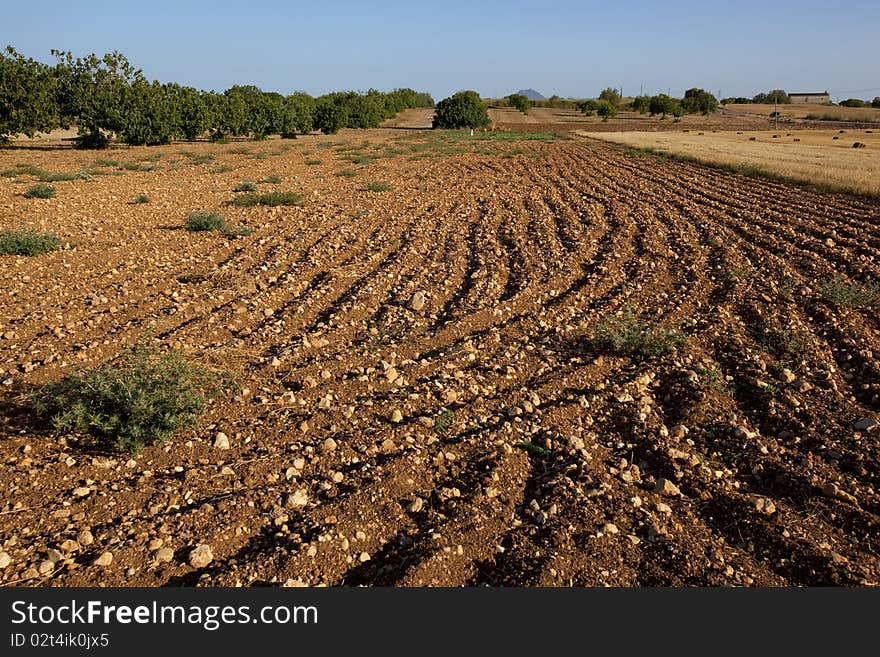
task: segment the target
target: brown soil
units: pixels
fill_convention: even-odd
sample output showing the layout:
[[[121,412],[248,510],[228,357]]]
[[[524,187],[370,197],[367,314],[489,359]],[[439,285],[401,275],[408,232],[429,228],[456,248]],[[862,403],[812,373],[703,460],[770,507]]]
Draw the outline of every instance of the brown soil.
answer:
[[[714,114],[710,116],[694,115],[683,116],[679,122],[675,122],[671,116],[664,118],[623,110],[615,117],[606,121],[597,116],[588,117],[578,110],[534,107],[525,115],[512,108],[496,108],[488,110],[494,126],[503,129],[531,131],[566,132],[571,130],[600,131],[630,131],[657,132],[691,130],[723,131],[736,130],[759,130],[772,128],[772,124],[767,118],[754,116]]]
[[[36,258],[0,257],[0,379],[5,379],[0,400],[0,548],[12,561],[0,574],[5,585],[251,585],[286,582],[337,585],[873,585],[880,581],[878,435],[853,429],[880,409],[880,319],[872,309],[841,310],[823,296],[820,281],[838,275],[852,281],[880,280],[880,202],[822,193],[657,158],[586,139],[509,143],[475,141],[441,149],[428,134],[380,130],[247,145],[248,153],[229,153],[231,146],[203,144],[94,153],[0,150],[0,170],[25,162],[54,171],[79,170],[104,157],[130,162],[159,153],[156,169],[56,183],[57,198],[31,201],[19,195],[33,179],[0,179],[0,226],[26,224],[59,234],[68,248]],[[246,391],[217,400],[201,427],[134,457],[101,450],[88,436],[55,434],[30,408],[27,391],[64,375],[72,363],[103,363],[146,331],[201,362],[230,369]],[[595,325],[628,307],[647,325],[681,329],[689,339],[675,354],[652,358],[620,356],[594,348],[588,339]],[[234,184],[271,176],[308,198],[303,208],[231,208]],[[217,208],[255,233],[235,239],[180,230],[189,211]],[[338,147],[376,153],[374,143],[394,146],[382,159],[355,166]],[[214,561],[197,570],[187,554],[198,544],[210,544]],[[366,181],[390,182],[391,192],[362,192]],[[428,298],[419,312],[405,304],[419,290]],[[218,430],[229,435],[229,451],[212,446]],[[158,562],[159,546],[175,550],[170,562]],[[217,157],[205,165],[180,151]],[[114,556],[108,566],[93,563],[107,550]],[[358,170],[355,178],[334,175],[345,166]],[[88,528],[95,543],[73,543]],[[129,204],[141,192],[153,202]]]

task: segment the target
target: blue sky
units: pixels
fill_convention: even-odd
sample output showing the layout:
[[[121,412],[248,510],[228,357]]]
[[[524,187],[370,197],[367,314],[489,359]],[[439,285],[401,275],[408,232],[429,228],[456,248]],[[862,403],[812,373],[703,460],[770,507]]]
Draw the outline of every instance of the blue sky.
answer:
[[[317,95],[331,90],[408,87],[430,91],[438,100],[461,88],[473,88],[485,96],[505,95],[530,86],[547,95],[594,97],[604,86],[622,86],[625,94],[667,92],[680,96],[687,87],[698,86],[727,95],[749,95],[778,86],[791,91],[831,91],[833,96],[872,98],[880,93],[880,0],[721,2],[691,0],[604,2],[558,0],[549,2],[369,1],[282,2],[277,0],[104,2],[83,0],[74,3],[28,0],[4,6],[0,42],[42,61],[51,61],[50,48],[82,54],[119,50],[150,78],[221,91],[235,83],[253,83],[264,89],[286,93],[301,89]]]

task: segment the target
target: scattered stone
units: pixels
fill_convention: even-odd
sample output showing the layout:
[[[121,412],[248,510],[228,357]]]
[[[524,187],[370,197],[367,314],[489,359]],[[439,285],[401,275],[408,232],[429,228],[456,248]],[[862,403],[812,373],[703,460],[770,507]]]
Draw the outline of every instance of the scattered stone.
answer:
[[[154,556],[156,561],[160,563],[167,563],[172,561],[174,556],[174,550],[169,547],[163,547],[156,551]]]
[[[421,511],[423,507],[423,500],[417,496],[415,499],[410,502],[407,506],[407,511],[411,513],[417,513]]]
[[[73,490],[74,497],[84,497],[89,495],[92,491],[90,487],[78,487]]]
[[[308,492],[304,489],[300,489],[287,496],[285,504],[286,508],[297,508],[306,506],[309,502],[309,497]]]
[[[97,566],[105,567],[110,565],[113,561],[113,554],[109,551],[104,551],[101,555],[97,557],[93,563]]]
[[[758,498],[755,503],[755,506],[758,511],[767,515],[772,515],[776,512],[776,508],[774,503],[770,500],[763,498]]]
[[[362,563],[369,561],[371,557],[370,556],[367,552],[361,552],[358,558],[358,560]]]
[[[93,535],[90,530],[87,529],[80,532],[77,537],[77,542],[82,546],[87,546],[91,545],[94,541]]]
[[[795,381],[796,376],[790,369],[784,368],[779,375],[779,379],[784,383],[789,384]]]
[[[394,367],[392,366],[385,370],[384,375],[386,379],[389,383],[393,383],[395,381],[399,378],[399,371]]]
[[[678,496],[680,493],[678,486],[666,478],[660,478],[657,482],[654,491],[655,493],[668,496]]]
[[[299,588],[308,587],[308,584],[299,578],[288,578],[283,582],[282,587],[289,588]]]
[[[854,426],[855,430],[860,431],[870,432],[877,431],[880,426],[880,422],[874,419],[870,418],[862,418],[856,422]]]
[[[228,436],[223,432],[217,432],[214,443],[214,447],[218,449],[225,450],[230,449],[230,444]]]
[[[397,409],[392,411],[390,419],[392,423],[399,423],[402,421],[403,417],[402,413]]]
[[[55,563],[50,560],[44,560],[39,564],[38,571],[39,574],[44,576],[49,574],[53,571],[55,567]]]
[[[620,532],[618,528],[615,523],[606,523],[602,529],[603,533],[614,535]]]
[[[426,300],[425,293],[418,291],[413,293],[407,303],[407,308],[414,311],[420,311],[424,307]]]
[[[4,569],[9,566],[12,562],[11,556],[7,552],[3,551],[0,554],[0,569]]]
[[[337,449],[338,443],[332,438],[328,438],[323,441],[322,446],[322,450],[325,452],[331,452]]]
[[[188,560],[191,567],[196,568],[203,568],[213,561],[213,554],[211,546],[207,544],[200,544],[193,549],[189,554],[189,558]]]

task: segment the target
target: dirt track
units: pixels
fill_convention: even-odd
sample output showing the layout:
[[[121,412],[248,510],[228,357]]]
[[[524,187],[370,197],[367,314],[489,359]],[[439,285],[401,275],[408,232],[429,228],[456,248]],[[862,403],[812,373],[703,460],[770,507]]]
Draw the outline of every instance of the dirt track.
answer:
[[[819,281],[839,274],[849,281],[880,280],[880,202],[823,194],[620,150],[588,139],[500,144],[499,154],[453,153],[413,159],[403,154],[372,162],[351,179],[332,175],[345,165],[330,148],[314,152],[324,163],[308,167],[301,152],[322,139],[311,138],[264,160],[229,154],[211,164],[60,183],[56,200],[24,201],[19,183],[0,181],[3,227],[22,221],[54,230],[75,247],[34,259],[0,258],[0,365],[13,382],[3,387],[0,546],[13,563],[0,572],[3,583],[67,585],[248,585],[285,582],[338,585],[722,585],[877,584],[880,579],[878,434],[854,431],[854,423],[880,411],[880,320],[872,310],[840,311],[822,297]],[[195,358],[232,370],[247,391],[218,401],[203,427],[137,458],[101,453],[84,437],[58,436],[34,418],[24,395],[30,387],[62,375],[61,361],[99,363],[148,328],[165,344],[188,350]],[[275,172],[308,197],[303,209],[222,209],[228,218],[255,227],[255,234],[235,240],[177,230],[188,211],[222,206],[237,180],[258,180]],[[643,361],[596,351],[586,340],[595,324],[628,306],[647,324],[679,328],[690,338],[677,354]],[[68,169],[86,155],[4,152],[2,169],[21,159]],[[70,548],[43,576],[36,568],[88,527],[96,542]],[[215,560],[199,571],[186,564],[190,549],[210,543]],[[359,191],[366,180],[390,181],[395,189],[381,194]],[[419,290],[428,298],[417,313],[404,305]],[[218,430],[229,434],[230,451],[211,446]],[[154,197],[151,205],[126,205],[141,190]],[[210,168],[228,160],[240,169],[213,175]],[[158,545],[175,550],[170,562],[157,562]],[[397,131],[374,131],[374,142],[400,137]],[[91,565],[107,549],[114,555],[108,566]],[[395,144],[417,145],[418,135]]]

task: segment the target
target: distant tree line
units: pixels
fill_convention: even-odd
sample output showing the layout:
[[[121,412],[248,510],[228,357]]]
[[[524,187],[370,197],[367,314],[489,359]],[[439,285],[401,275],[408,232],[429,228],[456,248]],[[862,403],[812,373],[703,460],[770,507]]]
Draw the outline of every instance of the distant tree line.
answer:
[[[722,99],[721,104],[725,105],[732,104],[789,104],[792,102],[789,94],[785,90],[777,89],[764,93],[760,93],[751,98],[743,97],[729,97]],[[873,107],[874,108],[880,108],[880,95],[871,101],[854,98],[850,98],[839,102],[838,106],[861,108]]]
[[[120,53],[76,57],[68,52],[52,50],[56,63],[52,66],[25,57],[10,47],[0,54],[0,142],[19,134],[30,136],[60,127],[77,126],[80,146],[96,148],[105,147],[112,136],[137,146],[169,143],[174,139],[193,139],[203,136],[219,139],[230,136],[249,136],[259,140],[273,134],[289,137],[317,130],[329,134],[344,128],[371,128],[407,108],[435,106],[430,94],[400,88],[386,94],[372,89],[365,93],[337,92],[314,98],[302,92],[287,95],[264,91],[253,85],[233,86],[222,93],[148,80]]]

